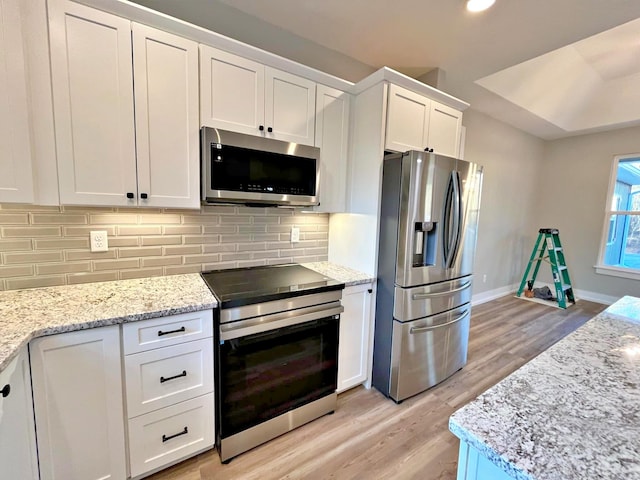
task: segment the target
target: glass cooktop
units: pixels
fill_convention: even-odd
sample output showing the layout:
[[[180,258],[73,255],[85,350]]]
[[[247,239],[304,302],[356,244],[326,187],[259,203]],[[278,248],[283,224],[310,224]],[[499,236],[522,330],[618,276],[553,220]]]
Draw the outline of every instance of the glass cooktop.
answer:
[[[201,274],[204,280],[219,301],[221,308],[228,308],[310,294],[343,289],[344,284],[319,273],[297,264],[286,264],[284,265],[264,266],[208,271]]]

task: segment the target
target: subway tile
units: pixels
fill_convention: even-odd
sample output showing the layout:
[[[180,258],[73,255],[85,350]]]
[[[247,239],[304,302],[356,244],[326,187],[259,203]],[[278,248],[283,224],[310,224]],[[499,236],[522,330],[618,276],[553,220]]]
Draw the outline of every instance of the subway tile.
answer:
[[[44,214],[32,213],[31,216],[32,224],[47,224],[51,225],[80,224],[87,224],[87,215],[77,214],[68,214],[63,213],[59,214]]]
[[[220,219],[220,223],[225,224],[250,224],[252,219],[252,217],[248,216],[239,216],[236,215],[232,216],[221,216]]]
[[[91,231],[106,231],[108,236],[112,236],[116,234],[116,226],[105,226],[99,225],[101,226],[71,227],[63,227],[63,232],[64,236],[71,237],[85,236],[88,238]]]
[[[220,257],[220,261],[224,262],[228,262],[242,260],[249,260],[253,258],[250,252],[246,252],[244,253],[231,253],[221,254]]]
[[[215,262],[219,261],[219,254],[202,254],[200,255],[188,255],[184,256],[184,264],[207,263]]]
[[[91,206],[93,207],[81,206],[61,206],[60,208],[61,212],[80,213],[78,212],[90,214],[103,213],[113,213],[118,210],[114,207],[99,207]]]
[[[267,250],[288,249],[294,244],[292,244],[288,241],[280,241],[276,242],[267,242],[266,247]]]
[[[238,206],[237,209],[237,214],[239,215],[262,216],[266,215],[265,211],[266,207],[254,207]]]
[[[28,213],[4,213],[0,211],[0,225],[29,225],[29,217]]]
[[[131,268],[139,268],[140,264],[140,259],[136,258],[126,259],[104,260],[99,261],[97,260],[93,262],[94,270],[98,271],[111,270],[115,270]]]
[[[5,291],[6,289],[5,280],[0,278],[0,291]]]
[[[118,272],[94,272],[90,273],[68,274],[67,276],[67,280],[69,284],[76,284],[97,282],[110,281],[118,280]]]
[[[253,222],[255,224],[278,224],[279,222],[279,217],[277,216],[265,216],[261,217],[254,217]]]
[[[182,236],[173,236],[163,235],[161,236],[145,236],[141,238],[141,245],[145,246],[166,245],[182,245]]]
[[[91,252],[87,250],[79,251],[65,251],[64,254],[66,261],[93,259],[94,260],[111,259],[116,258],[116,249],[111,249],[105,252]]]
[[[233,243],[228,243],[224,244],[203,245],[202,249],[202,253],[213,253],[232,252],[236,252],[236,245]]]
[[[120,279],[123,280],[129,279],[150,277],[161,276],[163,275],[164,271],[162,267],[152,268],[132,270],[128,270],[120,271]]]
[[[305,249],[305,255],[314,255],[316,256],[325,254],[326,250],[325,248],[317,247],[315,248],[309,248]]]
[[[203,233],[208,234],[233,234],[237,233],[238,226],[234,225],[204,225],[203,228]]]
[[[165,275],[184,274],[189,273],[198,273],[202,271],[201,264],[196,264],[194,265],[190,265],[168,266],[164,267]]]
[[[237,211],[235,206],[227,205],[204,205],[201,209],[202,214],[206,215],[209,214],[232,215],[236,215]]]
[[[308,224],[312,223],[309,218],[308,216],[299,215],[296,215],[288,217],[283,217],[280,219],[280,223],[289,225],[294,224]]]
[[[206,235],[194,236],[184,235],[183,240],[184,244],[204,244],[219,243],[220,236],[216,235]]]
[[[313,256],[301,255],[303,256],[295,256],[294,255],[293,260],[295,263],[299,263],[314,262],[320,261],[319,258],[321,257]]]
[[[327,240],[328,238],[328,232],[306,232],[302,234],[304,240]]]
[[[0,277],[4,278],[9,277],[14,277],[29,276],[34,274],[32,265],[21,265],[19,266],[0,266]]]
[[[202,230],[201,225],[162,225],[163,234],[168,235],[196,234],[200,234]]]
[[[89,272],[91,268],[90,262],[80,262],[76,263],[66,262],[68,263],[56,264],[36,265],[36,272],[38,275],[59,274],[68,273]]]
[[[291,257],[282,257],[284,258],[274,259],[267,259],[267,264],[270,265],[277,265],[282,264],[293,263],[293,258]]]
[[[109,248],[116,247],[134,247],[139,246],[140,242],[139,237],[133,236],[115,237],[117,236],[109,236],[108,241]]]
[[[225,269],[236,268],[238,263],[234,262],[215,262],[217,263],[203,264],[203,270],[201,271],[216,270]]]
[[[239,268],[243,268],[257,266],[261,266],[266,265],[266,260],[248,260],[246,261],[239,261],[238,260],[237,265]]]
[[[290,234],[291,229],[291,225],[285,225],[276,224],[272,225],[267,225],[267,232],[270,233],[284,233],[289,232]]]
[[[220,223],[220,217],[217,215],[182,215],[182,224],[216,224]]]
[[[279,258],[279,251],[267,251],[263,252],[253,252],[252,254],[252,258],[256,259],[269,258]]]
[[[34,239],[34,246],[36,250],[78,249],[83,248],[89,248],[90,244],[89,238],[88,237],[84,239],[76,238],[43,239]]]
[[[165,208],[161,210],[163,214],[177,214],[179,215],[188,214],[190,215],[196,213],[202,209],[197,209],[175,208]]]
[[[115,212],[122,213],[145,214],[160,214],[164,211],[160,208],[144,207],[133,206],[129,207],[118,207]]]
[[[0,206],[0,210],[5,211],[20,211],[31,212],[35,211],[42,212],[60,212],[62,207],[56,206],[30,205],[31,204],[13,204],[7,203]]]
[[[162,257],[146,257],[141,259],[142,267],[152,267],[172,265],[182,265],[182,257],[178,256],[164,256]]]
[[[162,214],[140,214],[139,219],[141,224],[181,224],[181,215],[177,214],[170,214],[164,213]]]
[[[54,286],[62,285],[66,284],[64,275],[58,275],[56,276],[42,276],[23,278],[6,279],[5,281],[8,289],[13,290],[19,289],[36,288]]]
[[[5,251],[17,251],[32,250],[32,239],[14,239],[12,240],[0,240],[0,252]]]
[[[270,233],[272,234],[254,234],[251,236],[251,240],[255,242],[255,241],[260,242],[265,241],[278,241],[279,239],[279,234],[275,233]]]
[[[123,258],[135,257],[150,256],[157,256],[162,255],[162,247],[158,246],[154,247],[149,247],[127,248],[120,248],[118,251],[118,257]]]
[[[296,209],[276,208],[265,208],[264,211],[265,215],[270,216],[276,216],[281,217],[288,216],[292,216],[296,213]]]
[[[223,243],[237,243],[245,241],[249,238],[247,235],[239,234],[236,234],[232,235],[221,235],[220,238],[220,242]]]
[[[267,249],[266,244],[267,243],[261,242],[255,242],[253,243],[238,243],[237,246],[237,250],[240,251],[256,251],[265,250]]]
[[[109,214],[109,213],[99,213],[95,214],[91,214],[89,219],[91,224],[97,225],[110,224],[114,224],[118,225],[123,224],[137,224],[138,220],[138,215],[134,214],[124,213]],[[121,211],[119,208],[119,212]]]
[[[61,236],[61,227],[2,227],[2,236],[6,238],[21,237],[42,237]]]
[[[148,225],[144,226],[117,226],[117,235],[158,235],[162,234],[162,226],[152,226]]]
[[[202,249],[200,245],[183,245],[179,246],[167,246],[163,247],[163,251],[164,255],[178,255],[197,254],[201,253]]]
[[[64,260],[63,253],[60,251],[54,251],[52,252],[47,251],[43,252],[15,253],[4,253],[4,264],[22,264],[48,262],[59,262]]]
[[[266,226],[264,225],[259,225],[251,224],[249,225],[239,225],[238,228],[238,233],[242,234],[247,233],[265,233],[266,231]]]

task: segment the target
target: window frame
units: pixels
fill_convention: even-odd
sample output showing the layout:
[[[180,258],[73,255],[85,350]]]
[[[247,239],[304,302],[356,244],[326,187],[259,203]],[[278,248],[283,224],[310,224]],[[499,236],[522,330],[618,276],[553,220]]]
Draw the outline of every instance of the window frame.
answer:
[[[640,216],[640,211],[617,210],[613,210],[614,206],[612,200],[614,197],[617,179],[618,179],[618,167],[620,162],[629,159],[640,159],[640,153],[615,155],[614,157],[611,168],[607,194],[606,198],[602,231],[600,244],[598,254],[597,263],[594,267],[596,273],[601,274],[637,280],[640,280],[640,268],[634,268],[606,265],[604,262],[608,241],[609,228],[612,216],[616,216],[615,221],[616,225],[622,215],[629,215]]]

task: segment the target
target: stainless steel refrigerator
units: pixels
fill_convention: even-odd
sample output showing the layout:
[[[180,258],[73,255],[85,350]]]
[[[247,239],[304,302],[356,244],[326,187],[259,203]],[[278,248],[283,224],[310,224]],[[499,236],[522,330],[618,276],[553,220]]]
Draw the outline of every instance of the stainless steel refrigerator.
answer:
[[[372,384],[382,393],[398,402],[423,391],[446,379],[466,364],[471,308],[472,272],[476,240],[483,167],[462,160],[420,151],[411,151],[403,154],[391,154],[384,157],[383,169],[374,350]]]

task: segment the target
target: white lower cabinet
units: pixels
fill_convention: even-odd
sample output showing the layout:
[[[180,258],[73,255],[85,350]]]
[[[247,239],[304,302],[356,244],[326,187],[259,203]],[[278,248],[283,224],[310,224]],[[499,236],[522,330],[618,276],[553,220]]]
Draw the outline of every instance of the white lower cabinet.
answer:
[[[132,478],[141,478],[210,448],[214,445],[214,427],[212,310],[207,310],[123,324],[123,335],[127,413],[128,421],[130,470]]]
[[[35,480],[39,478],[38,473],[36,444],[29,363],[26,346],[8,365],[0,374],[0,478],[4,479],[29,480]]]
[[[138,477],[160,469],[193,455],[198,452],[211,448],[214,442],[214,407],[213,392],[205,395],[131,419],[129,423],[130,463],[132,477]]]
[[[30,345],[33,392],[41,480],[120,480],[126,478],[126,459],[119,326],[110,326],[43,337],[33,340]]]
[[[338,393],[366,382],[368,365],[371,318],[372,283],[346,287],[343,293],[342,302],[344,309],[340,319],[337,392]]]

